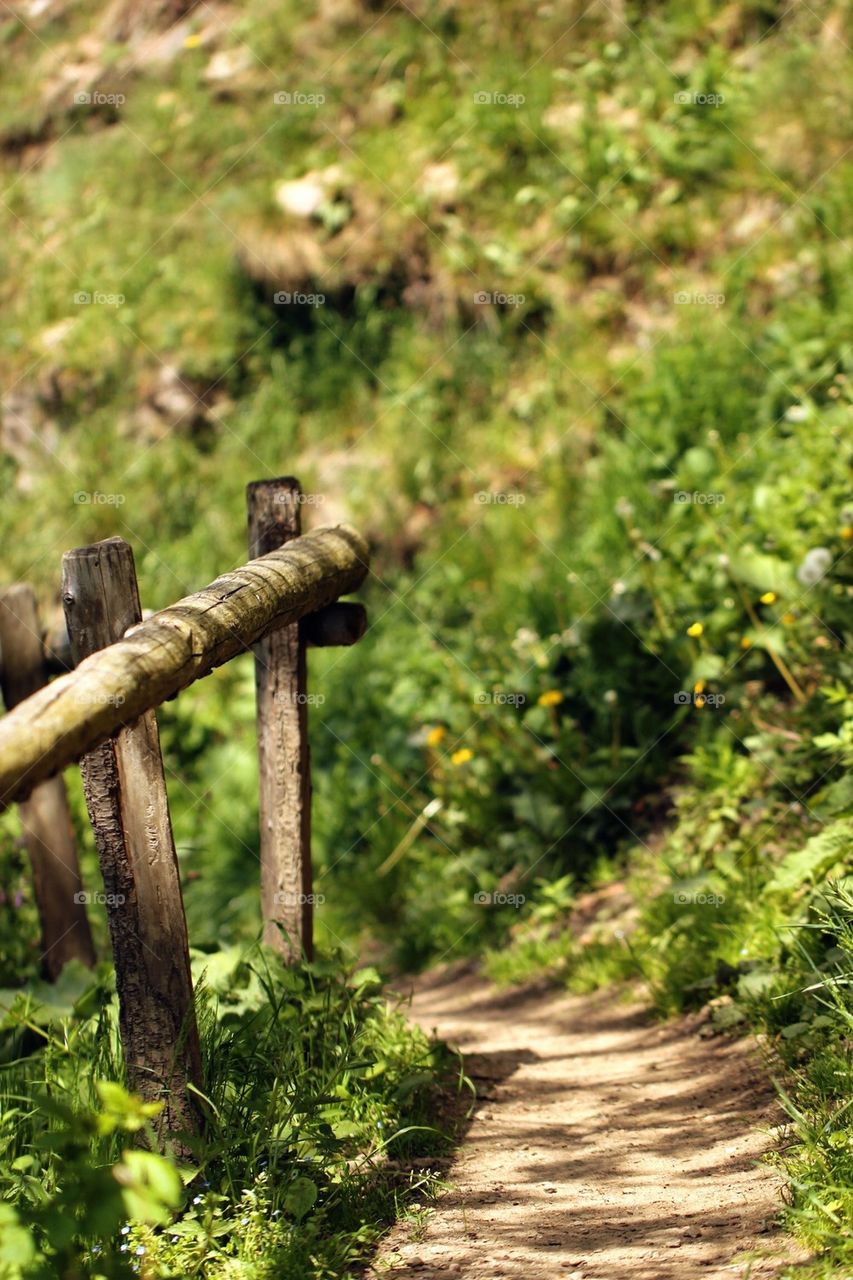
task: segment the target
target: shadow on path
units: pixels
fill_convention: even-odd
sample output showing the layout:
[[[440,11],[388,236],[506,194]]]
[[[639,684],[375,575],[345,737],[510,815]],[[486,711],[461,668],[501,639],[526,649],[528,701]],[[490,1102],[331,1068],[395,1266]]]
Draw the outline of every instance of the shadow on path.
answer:
[[[421,1237],[403,1222],[392,1230],[367,1274],[405,1280],[551,1280],[558,1275],[583,1280],[692,1280],[696,1277],[769,1279],[804,1256],[773,1224],[781,1204],[779,1177],[761,1160],[782,1117],[753,1047],[747,1042],[700,1038],[696,1017],[658,1024],[642,1006],[621,1004],[612,992],[570,998],[542,985],[499,992],[469,969],[458,967],[417,980],[412,993],[411,1017],[461,1050],[478,1098],[446,1177],[452,1186],[437,1202]]]

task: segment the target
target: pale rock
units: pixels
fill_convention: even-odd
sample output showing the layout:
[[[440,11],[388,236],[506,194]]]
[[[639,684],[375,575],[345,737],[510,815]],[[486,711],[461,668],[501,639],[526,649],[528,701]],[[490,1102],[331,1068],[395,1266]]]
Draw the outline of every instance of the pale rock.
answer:
[[[334,165],[322,171],[312,171],[297,179],[283,181],[275,187],[275,201],[283,212],[295,217],[309,219],[316,216],[320,209],[330,198],[341,184],[342,172],[340,166]]]
[[[176,367],[164,364],[158,372],[157,384],[151,397],[151,401],[156,411],[163,417],[176,423],[194,412],[198,404],[198,399],[190,387],[184,381]]]
[[[76,323],[76,317],[69,317],[42,330],[39,335],[39,342],[44,349],[49,351],[61,345]]]
[[[446,208],[452,206],[458,197],[460,183],[458,171],[455,165],[449,162],[439,162],[427,166],[424,170],[419,184],[422,194],[439,205]]]
[[[583,119],[585,111],[583,103],[576,101],[552,104],[543,114],[542,121],[544,125],[558,132],[572,132]]]
[[[214,53],[204,71],[204,76],[207,81],[213,83],[221,83],[231,79],[247,70],[251,64],[251,53],[246,47],[230,50],[222,50]]]

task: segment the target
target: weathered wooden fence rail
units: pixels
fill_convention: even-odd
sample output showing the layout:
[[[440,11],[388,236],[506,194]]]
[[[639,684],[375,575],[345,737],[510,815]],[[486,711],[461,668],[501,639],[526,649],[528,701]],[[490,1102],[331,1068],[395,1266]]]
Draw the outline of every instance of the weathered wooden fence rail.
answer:
[[[292,623],[358,587],[366,576],[367,546],[355,531],[344,526],[319,530],[215,580],[210,586],[143,621],[106,649],[102,649],[10,711],[0,722],[0,808],[25,797],[37,783],[50,777],[131,720],[152,709],[279,628]]]
[[[310,822],[306,646],[353,643],[365,630],[363,607],[337,599],[359,587],[368,572],[368,546],[347,525],[300,533],[301,491],[297,481],[286,478],[248,486],[250,562],[143,621],[131,548],[119,537],[68,552],[63,558],[62,591],[67,631],[43,642],[30,589],[13,587],[0,595],[0,680],[9,712],[0,721],[0,809],[19,800],[32,864],[50,977],[72,954],[91,964],[94,958],[79,875],[60,770],[78,760],[101,866],[119,998],[120,1027],[129,1080],[146,1097],[164,1101],[163,1131],[179,1149],[202,1122],[197,1100],[203,1087],[190,972],[187,931],[154,709],[237,654],[253,649],[255,655],[260,792],[261,912],[265,939],[290,960],[312,949]],[[68,670],[48,684],[50,670]]]

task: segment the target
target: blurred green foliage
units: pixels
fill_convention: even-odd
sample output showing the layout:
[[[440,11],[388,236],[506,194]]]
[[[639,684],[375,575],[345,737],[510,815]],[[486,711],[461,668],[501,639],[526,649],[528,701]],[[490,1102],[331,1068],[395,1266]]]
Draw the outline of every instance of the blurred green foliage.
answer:
[[[492,971],[506,979],[561,968],[578,987],[642,973],[663,1011],[716,998],[741,1021],[774,1029],[806,1021],[817,1047],[797,1086],[813,1132],[851,1077],[836,1061],[846,1006],[813,1035],[813,1002],[777,1026],[769,997],[732,998],[731,986],[762,972],[787,991],[807,965],[783,930],[815,922],[823,879],[849,871],[849,693],[853,301],[849,274],[851,56],[842,36],[849,2],[692,4],[462,6],[443,0],[388,8],[251,3],[219,24],[209,5],[188,12],[154,52],[89,4],[3,20],[0,156],[7,182],[0,222],[10,261],[3,282],[3,577],[36,583],[47,615],[56,604],[59,556],[68,547],[119,532],[134,545],[144,606],[159,608],[245,559],[243,485],[266,475],[297,473],[311,496],[305,522],[350,518],[375,547],[368,636],[352,650],[311,653],[315,847],[321,940],[355,954],[378,939],[387,960],[406,967],[489,948]],[[257,797],[251,660],[239,659],[161,710],[160,725],[193,944],[213,956],[257,937]],[[38,960],[36,922],[14,814],[1,818],[3,984],[32,979]],[[643,911],[633,939],[578,947],[564,924],[574,894],[623,873]],[[835,1192],[847,1141],[805,1144],[796,1195],[821,1202],[799,1225],[808,1238],[842,1250]],[[284,212],[280,184],[307,178],[329,186],[312,219]],[[61,65],[101,67],[90,88],[124,95],[119,105],[77,104]],[[78,784],[70,781],[87,882],[98,877]],[[809,965],[847,945],[839,913]],[[323,295],[322,306],[276,303],[279,292]],[[276,93],[321,95],[319,106],[276,103]],[[262,1217],[270,1191],[241,1182]]]

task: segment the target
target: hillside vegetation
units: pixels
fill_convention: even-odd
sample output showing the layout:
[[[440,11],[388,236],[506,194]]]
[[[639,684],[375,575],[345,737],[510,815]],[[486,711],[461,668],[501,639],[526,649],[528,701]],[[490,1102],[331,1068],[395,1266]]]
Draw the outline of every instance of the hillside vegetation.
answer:
[[[853,1263],[852,997],[853,889],[846,885],[853,828],[853,678],[849,653],[853,523],[853,287],[850,270],[853,72],[849,2],[478,4],[447,1],[133,5],[37,1],[1,18],[0,160],[2,167],[3,579],[33,581],[48,611],[57,606],[61,551],[118,532],[134,546],[144,607],[159,608],[245,559],[244,483],[269,475],[296,473],[306,489],[305,524],[351,519],[374,543],[369,635],[354,649],[311,654],[315,845],[323,971],[267,981],[233,967],[257,937],[257,805],[252,664],[241,658],[162,709],[161,730],[193,946],[237,1002],[231,1036],[253,1012],[282,1006],[353,1010],[342,1045],[345,1096],[321,1133],[303,1137],[319,1170],[306,1200],[275,1201],[298,1224],[320,1209],[346,1241],[330,1259],[282,1237],[274,1247],[239,1229],[241,1195],[267,1195],[245,1147],[209,1156],[231,1234],[219,1258],[209,1223],[184,1249],[148,1228],[149,1275],[339,1275],[369,1244],[395,1196],[341,1199],[354,1150],[378,1150],[375,1124],[418,1125],[443,1061],[340,967],[366,954],[405,969],[485,951],[490,972],[507,981],[546,971],[578,987],[639,978],[663,1013],[710,1003],[716,1028],[762,1029],[790,1102],[790,1221],[817,1253],[816,1277]],[[3,818],[2,984],[35,978],[39,938],[14,815]],[[67,1033],[94,1055],[99,1014],[80,1002],[40,1069],[89,1109],[102,1103],[62,1056]],[[625,882],[623,919],[580,940],[566,922],[576,896],[615,879]],[[112,1223],[85,1224],[67,1275],[124,1275]],[[57,1188],[92,1136],[63,1112],[48,1123],[65,1138],[43,1163]],[[20,1206],[38,1201],[28,1173],[35,1133],[9,1138],[3,1174]],[[268,1129],[266,1061],[253,1098],[227,1112],[236,1126]],[[28,1066],[2,1084],[8,1099],[35,1087]],[[306,1059],[331,1051],[333,1011]],[[85,1250],[101,1237],[113,1271]],[[91,841],[75,790],[81,841]]]

